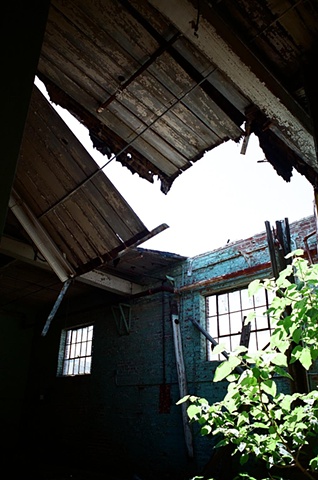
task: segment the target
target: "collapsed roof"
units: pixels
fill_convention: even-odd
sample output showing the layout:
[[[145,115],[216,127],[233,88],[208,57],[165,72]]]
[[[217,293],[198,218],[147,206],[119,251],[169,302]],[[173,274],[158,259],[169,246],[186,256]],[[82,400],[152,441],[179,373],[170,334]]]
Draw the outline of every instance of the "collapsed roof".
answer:
[[[318,4],[312,1],[237,1],[227,0],[211,2],[154,0],[142,2],[135,0],[105,0],[101,3],[88,0],[72,2],[52,0],[38,67],[38,75],[47,87],[51,100],[70,111],[88,128],[94,146],[108,158],[115,158],[133,172],[150,181],[156,176],[160,179],[162,191],[166,193],[175,179],[208,151],[229,140],[236,142],[254,132],[258,137],[266,158],[286,181],[290,180],[294,167],[316,186],[318,169],[311,116],[312,93],[310,89],[311,59],[315,52],[318,20]]]
[[[93,144],[105,157],[105,161],[119,161],[132,172],[151,182],[158,177],[163,192],[168,193],[174,180],[209,151],[227,141],[242,141],[242,154],[247,149],[250,133],[255,133],[266,158],[280,176],[289,182],[294,168],[316,188],[318,171],[316,151],[318,105],[313,69],[316,51],[318,21],[318,5],[316,1],[242,0],[203,1],[137,0],[76,0],[72,1],[52,0],[49,5],[35,73],[45,85],[51,101],[72,113],[88,130]],[[110,290],[114,289],[116,278],[106,272],[115,273],[122,281],[128,272],[120,271],[119,257],[167,227],[165,223],[150,233],[117,191],[37,88],[33,87],[18,157],[2,244],[3,264],[7,271],[12,258],[20,258],[22,246],[13,241],[26,242],[42,254],[62,281],[70,277],[77,277]],[[6,124],[10,125],[8,143],[16,130],[14,123],[23,104],[19,96],[24,84],[14,89],[15,82],[23,82],[23,76],[11,75],[12,95],[7,103]],[[128,293],[140,287],[140,269],[135,266],[141,257],[137,254],[129,271],[129,284],[121,283],[116,291]],[[179,262],[180,257],[159,260],[156,252],[144,252],[142,261],[146,269],[160,261]],[[22,13],[16,20],[14,8],[7,5],[19,27],[14,36],[22,32],[25,22]],[[13,70],[18,63],[16,57],[10,54],[11,42],[7,59]],[[23,50],[23,42],[16,42],[19,48]],[[21,55],[22,67],[27,62]]]

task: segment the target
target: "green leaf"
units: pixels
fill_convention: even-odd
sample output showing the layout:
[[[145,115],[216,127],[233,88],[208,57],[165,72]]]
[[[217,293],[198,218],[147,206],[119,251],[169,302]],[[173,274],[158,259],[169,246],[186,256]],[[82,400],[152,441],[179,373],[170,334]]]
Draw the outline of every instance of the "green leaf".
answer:
[[[293,332],[292,337],[294,342],[298,344],[301,338],[302,332],[303,331],[302,328],[298,328]]]
[[[310,318],[315,319],[317,318],[318,314],[318,310],[317,308],[313,306],[313,307],[308,310],[307,313],[310,317]],[[315,289],[316,290],[315,293],[317,293],[317,285]]]
[[[316,346],[312,348],[311,347],[311,352],[312,360],[315,361],[318,357],[318,350]]]
[[[246,453],[242,453],[240,456],[240,464],[243,465],[248,462],[249,456],[250,455]],[[240,474],[240,476],[246,477],[251,480],[257,480],[253,478],[246,474],[247,475],[243,474]]]
[[[223,344],[219,344],[213,347],[213,354],[219,354],[223,352],[224,351],[226,351],[225,345]]]
[[[212,429],[210,425],[205,425],[205,426],[201,428],[201,431],[202,435],[207,435],[211,433]]]
[[[269,403],[269,399],[267,395],[264,393],[262,393],[261,396],[261,401],[265,404]]]
[[[290,316],[286,316],[283,321],[283,325],[286,331],[287,332],[288,332],[290,328],[293,324],[292,320]]]
[[[257,293],[262,287],[262,286],[259,279],[255,279],[249,284],[248,289],[248,296],[251,297]]]
[[[228,398],[224,399],[224,404],[228,411],[232,414],[237,411],[238,407],[238,406],[237,402],[235,398]]]
[[[236,347],[235,348],[233,351],[237,355],[244,353],[248,351],[248,348],[242,345],[240,345]]]
[[[250,474],[244,473],[240,473],[238,474],[240,475],[233,480],[238,480],[242,478],[245,478],[249,480],[258,480],[254,477],[250,476]],[[265,480],[270,480],[268,479],[262,479]],[[242,464],[242,461],[239,462]],[[246,461],[248,460],[244,461],[244,464]],[[280,480],[282,479],[277,479]],[[213,480],[212,478],[211,480]]]
[[[291,285],[290,281],[286,278],[279,278],[277,281],[277,286],[280,288],[286,288],[290,286]]]
[[[259,368],[255,367],[251,369],[253,370],[252,371],[255,378],[257,379],[261,377],[261,372]]]
[[[187,413],[190,419],[192,419],[199,415],[201,412],[201,408],[198,406],[194,405],[190,405],[187,410]]]
[[[318,470],[318,456],[315,456],[317,457],[312,458],[309,463],[310,467],[315,471]]]
[[[256,311],[249,311],[247,315],[244,322],[244,325],[247,325],[253,321],[251,320],[254,320],[256,316]]]
[[[249,417],[247,412],[244,411],[238,415],[237,422],[237,426],[239,426],[249,424]]]
[[[290,395],[281,395],[279,398],[279,404],[282,409],[288,411],[290,411],[292,400],[293,402],[293,397]]]
[[[304,254],[304,250],[302,249],[295,249],[295,250],[289,253],[285,256],[285,259],[287,259],[298,256],[303,256]]]
[[[183,397],[176,402],[176,405],[180,405],[182,403],[186,402],[190,397],[190,395],[187,395]]]
[[[276,434],[276,430],[274,426],[270,426],[268,430],[270,434],[275,435]]]
[[[286,352],[290,345],[290,342],[282,335],[282,331],[277,330],[273,333],[271,337],[270,342],[271,347],[275,349],[276,348],[282,353]]]
[[[221,381],[231,374],[234,369],[239,365],[240,365],[241,361],[238,357],[234,356],[230,356],[228,360],[224,362],[223,362],[216,368],[215,373],[213,380],[215,382]]]
[[[300,362],[306,370],[308,370],[312,364],[312,359],[310,349],[307,347],[303,347],[299,359]]]
[[[285,279],[290,276],[293,272],[293,270],[292,265],[288,265],[285,269],[280,272],[279,275],[278,279],[276,281],[276,285],[280,287],[284,286],[282,285]]]
[[[272,380],[267,380],[263,382],[262,385],[263,390],[268,394],[274,396],[272,397],[276,396],[277,388],[276,383]]]
[[[253,426],[256,428],[260,428],[268,430],[267,429],[269,428],[267,423],[261,422],[254,422]]]
[[[293,380],[293,378],[287,371],[282,368],[278,366],[275,366],[274,370],[276,374],[283,377],[288,378],[291,380]]]
[[[277,353],[276,355],[271,358],[271,363],[278,366],[283,366],[287,367],[287,360],[286,356],[282,353]]]
[[[256,385],[257,383],[257,378],[256,376],[252,376],[248,375],[249,376],[245,376],[241,382],[241,386],[249,386]]]
[[[224,446],[228,444],[228,441],[225,439],[223,439],[219,441],[215,446],[215,448],[220,448],[218,447]]]
[[[302,349],[303,347],[299,345],[298,345],[292,350],[291,355],[290,362],[291,364],[295,362],[300,359]]]

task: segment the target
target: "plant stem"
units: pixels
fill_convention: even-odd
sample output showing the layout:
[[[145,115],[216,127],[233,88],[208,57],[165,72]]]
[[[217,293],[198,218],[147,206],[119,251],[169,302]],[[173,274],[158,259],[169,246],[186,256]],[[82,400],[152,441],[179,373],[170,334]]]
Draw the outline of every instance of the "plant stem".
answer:
[[[293,459],[294,463],[294,466],[300,470],[306,476],[311,480],[315,480],[315,479],[306,468],[304,468],[298,459],[298,455],[293,453],[284,439],[281,435],[278,430],[278,427],[276,421],[272,419],[269,413],[269,411],[266,404],[262,401],[262,396],[261,381],[262,380],[258,379],[258,383],[260,402],[263,410],[275,431],[277,436],[278,436],[282,443]],[[278,464],[277,467],[281,467]]]

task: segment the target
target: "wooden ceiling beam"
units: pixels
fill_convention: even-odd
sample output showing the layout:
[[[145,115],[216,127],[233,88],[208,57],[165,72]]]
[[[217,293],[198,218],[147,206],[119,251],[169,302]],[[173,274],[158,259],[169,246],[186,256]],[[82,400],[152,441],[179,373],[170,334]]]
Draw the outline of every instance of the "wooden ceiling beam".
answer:
[[[127,296],[133,295],[141,292],[146,288],[133,282],[122,279],[114,275],[96,270],[94,270],[75,278],[77,281],[117,294]],[[12,257],[16,259],[36,266],[42,269],[52,271],[48,263],[40,259],[32,246],[23,242],[12,239],[4,235],[1,240],[0,249],[0,253]]]

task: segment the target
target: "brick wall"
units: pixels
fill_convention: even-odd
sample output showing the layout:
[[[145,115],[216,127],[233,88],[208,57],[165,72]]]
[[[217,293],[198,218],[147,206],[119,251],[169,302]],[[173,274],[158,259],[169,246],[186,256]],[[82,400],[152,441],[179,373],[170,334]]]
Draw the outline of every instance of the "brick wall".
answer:
[[[204,294],[244,285],[261,276],[272,276],[266,234],[263,232],[250,238],[231,243],[221,248],[187,260],[181,265],[166,273],[175,279],[175,294],[165,291],[130,300],[131,322],[129,333],[123,335],[118,330],[110,304],[102,308],[81,311],[78,305],[78,312],[66,317],[57,317],[44,341],[38,346],[36,376],[33,387],[37,394],[33,395],[32,416],[29,422],[37,433],[33,436],[29,454],[35,451],[48,464],[57,461],[71,473],[78,469],[99,472],[108,479],[111,471],[117,472],[116,478],[130,478],[136,473],[142,480],[173,479],[185,480],[199,473],[210,457],[213,444],[212,439],[202,437],[193,430],[193,444],[194,458],[190,458],[183,429],[182,408],[176,404],[180,397],[171,315],[172,301],[177,303],[187,387],[189,393],[206,397],[211,402],[223,399],[227,386],[226,382],[212,383],[217,362],[206,361],[205,339],[193,323],[193,319],[205,326]],[[89,322],[94,322],[93,362],[91,375],[82,377],[58,378],[56,373],[60,333],[63,327]],[[295,246],[304,248],[304,238],[315,229],[314,218],[308,218],[290,225]],[[308,239],[311,255],[315,257],[316,237],[312,236]],[[118,304],[118,298],[114,297],[113,305]]]

